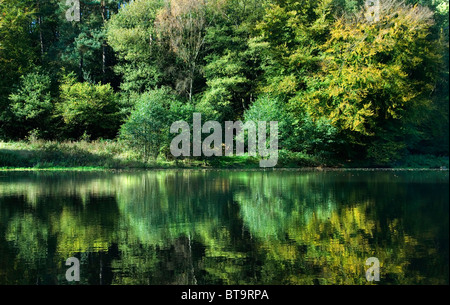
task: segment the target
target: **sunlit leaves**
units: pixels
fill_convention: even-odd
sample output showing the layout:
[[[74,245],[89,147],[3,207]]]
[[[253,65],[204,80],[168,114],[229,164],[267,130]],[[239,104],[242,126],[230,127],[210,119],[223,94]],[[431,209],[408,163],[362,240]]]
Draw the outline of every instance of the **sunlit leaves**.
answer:
[[[69,133],[76,137],[80,137],[84,133],[90,136],[94,139],[101,137],[106,138],[113,138],[116,134],[121,119],[119,110],[119,106],[116,95],[109,84],[106,85],[76,82],[73,74],[70,74],[60,86],[61,96],[61,100],[56,106],[56,112],[63,120]]]
[[[421,66],[427,56],[432,58],[437,56],[430,52],[431,44],[426,38],[431,22],[431,12],[424,8],[401,6],[395,4],[395,11],[390,7],[383,11],[383,18],[377,23],[370,23],[361,18],[354,22],[342,19],[337,21],[330,31],[330,38],[323,46],[324,53],[322,71],[318,79],[314,78],[310,84],[312,90],[303,96],[309,110],[319,116],[329,116],[336,125],[343,129],[348,129],[367,135],[373,135],[375,125],[379,120],[398,119],[404,117],[406,109],[412,109],[416,97],[430,91],[428,85],[431,79],[415,78],[414,71]],[[423,67],[429,69],[434,67]]]
[[[156,41],[157,36],[154,26],[154,22],[157,13],[162,6],[162,1],[134,1],[128,4],[109,20],[106,27],[106,35],[108,42],[114,50],[119,61],[114,68],[116,73],[124,77],[120,87],[125,92],[141,92],[152,89],[160,82],[164,74],[161,67],[164,63],[164,57]]]
[[[49,129],[47,125],[49,122],[48,118],[53,110],[53,105],[52,98],[50,93],[51,81],[48,75],[36,71],[28,74],[21,77],[21,81],[20,86],[9,96],[11,111],[19,122],[24,125],[24,131],[27,132],[35,128],[39,128],[41,132]]]

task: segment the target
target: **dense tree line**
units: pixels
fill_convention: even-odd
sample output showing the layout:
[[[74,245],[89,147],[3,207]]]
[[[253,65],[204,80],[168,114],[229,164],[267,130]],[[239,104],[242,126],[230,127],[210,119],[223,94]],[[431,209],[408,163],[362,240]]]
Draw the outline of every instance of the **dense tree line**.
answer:
[[[65,14],[69,7],[64,0],[0,0],[0,138],[4,140],[19,140],[33,135],[38,138],[62,140],[93,139],[120,139],[143,151],[144,158],[167,154],[169,126],[176,120],[189,120],[193,112],[201,112],[205,119],[224,120],[277,120],[280,125],[280,149],[289,152],[298,152],[345,160],[368,160],[378,165],[390,164],[409,154],[448,155],[448,86],[448,57],[449,37],[448,0],[381,0],[377,16],[369,15],[366,0],[139,0],[80,0],[81,21],[68,21]]]

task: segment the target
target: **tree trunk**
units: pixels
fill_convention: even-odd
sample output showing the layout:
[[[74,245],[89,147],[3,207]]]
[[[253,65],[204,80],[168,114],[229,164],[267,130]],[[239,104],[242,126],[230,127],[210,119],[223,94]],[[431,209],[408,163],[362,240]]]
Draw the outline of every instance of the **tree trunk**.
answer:
[[[37,9],[39,13],[38,21],[39,29],[39,38],[40,42],[41,58],[43,58],[44,54],[44,44],[42,30],[42,15],[40,9],[40,0],[37,0]]]
[[[189,101],[191,104],[192,100],[192,96],[193,84],[193,79],[192,74],[190,78],[189,91]]]
[[[190,104],[192,102],[193,92],[193,85],[195,73],[195,60],[193,60],[191,64],[190,70],[189,73],[189,100]]]
[[[106,42],[104,39],[102,42],[102,82],[105,83],[106,73]],[[102,20],[104,25],[106,21],[106,10],[105,1],[103,0],[101,2]]]
[[[79,78],[83,83],[84,79],[83,66],[84,66],[83,57],[83,53],[80,49],[79,56],[80,54],[79,68],[79,72],[80,74]],[[82,26],[81,2],[80,3],[80,15],[79,26],[80,32],[82,28],[81,24]]]

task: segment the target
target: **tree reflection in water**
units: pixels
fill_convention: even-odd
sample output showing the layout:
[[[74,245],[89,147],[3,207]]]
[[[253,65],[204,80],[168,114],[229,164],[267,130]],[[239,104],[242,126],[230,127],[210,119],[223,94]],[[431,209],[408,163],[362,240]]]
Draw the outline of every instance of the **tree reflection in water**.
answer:
[[[6,173],[0,180],[0,284],[65,284],[65,260],[72,255],[81,259],[81,284],[368,284],[364,276],[366,259],[375,255],[381,262],[381,284],[448,284],[448,172],[429,171],[423,172],[303,171],[178,171],[75,173]]]

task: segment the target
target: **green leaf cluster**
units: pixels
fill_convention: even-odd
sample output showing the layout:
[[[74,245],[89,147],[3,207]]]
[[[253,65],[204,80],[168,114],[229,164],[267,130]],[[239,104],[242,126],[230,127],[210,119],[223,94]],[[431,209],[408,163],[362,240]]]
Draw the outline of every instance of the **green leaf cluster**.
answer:
[[[56,105],[56,114],[63,119],[65,132],[74,138],[78,138],[83,135],[88,135],[91,139],[106,138],[114,138],[117,129],[121,122],[120,110],[117,95],[113,90],[109,84],[104,85],[85,82],[81,83],[76,81],[74,74],[69,74],[64,80],[60,87],[60,100]]]

